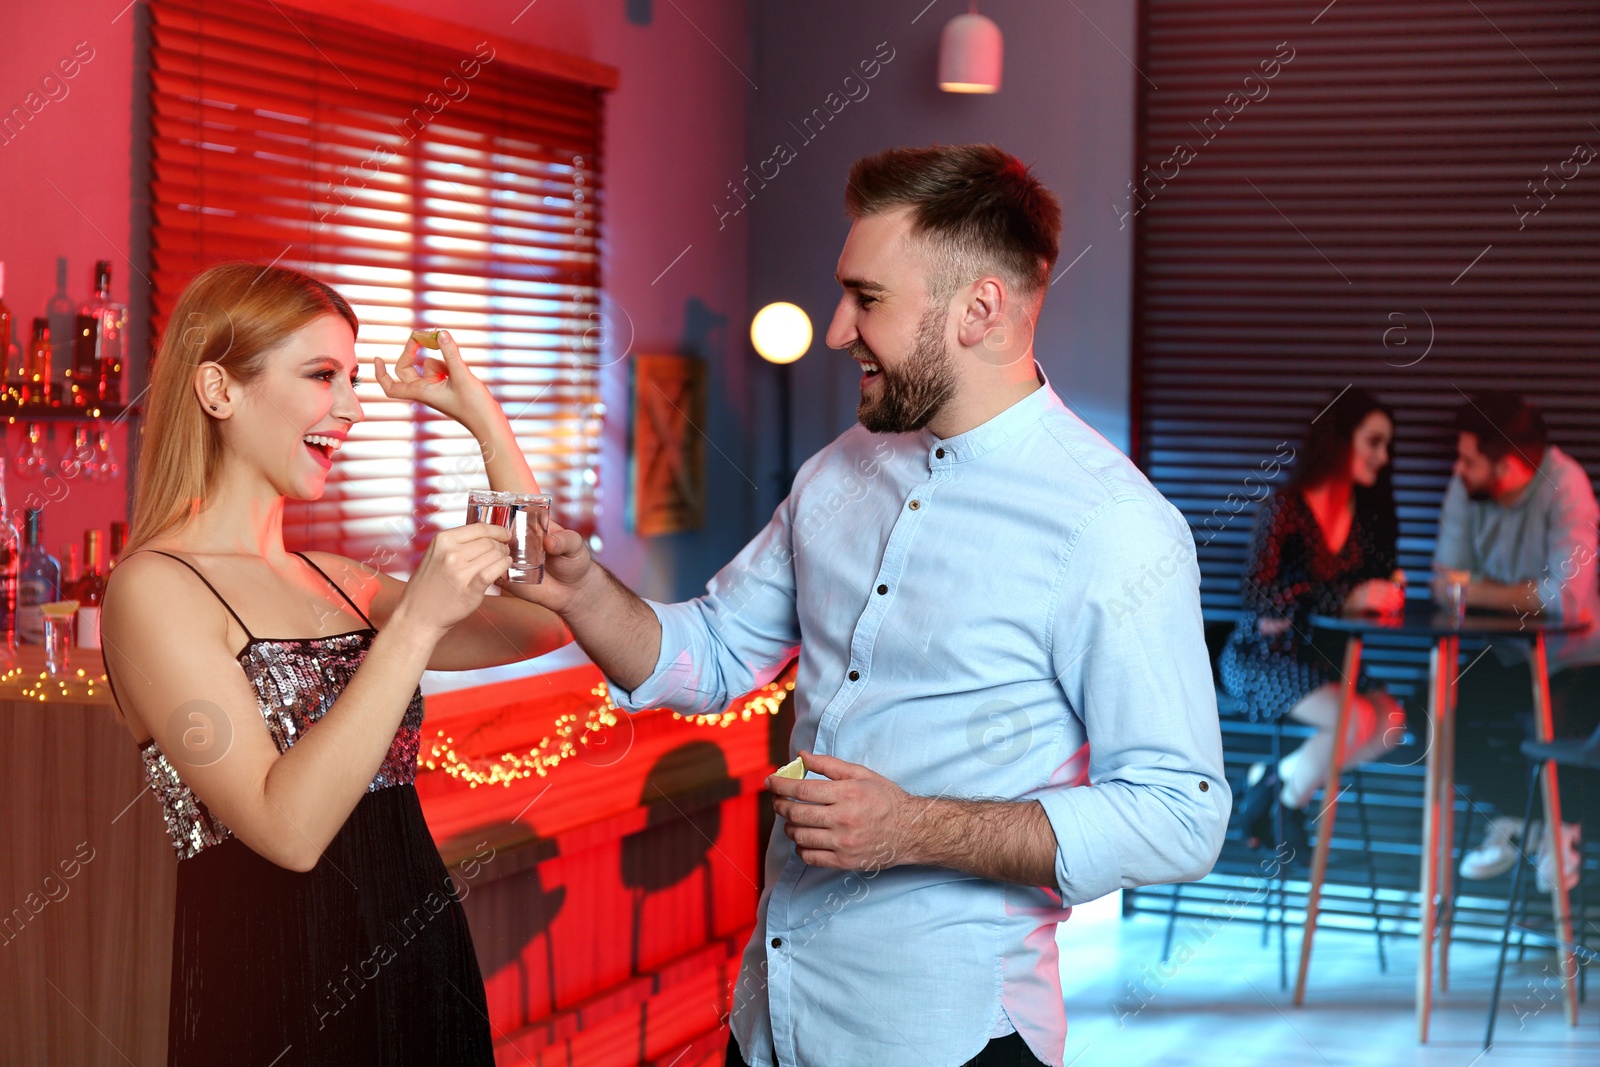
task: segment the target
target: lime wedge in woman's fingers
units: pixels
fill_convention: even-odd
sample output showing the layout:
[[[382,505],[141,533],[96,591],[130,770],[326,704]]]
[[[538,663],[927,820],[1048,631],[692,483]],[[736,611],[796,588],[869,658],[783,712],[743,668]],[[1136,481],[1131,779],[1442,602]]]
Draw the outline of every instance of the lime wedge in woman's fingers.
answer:
[[[439,339],[441,330],[413,330],[411,336],[423,347],[438,351],[441,347]]]
[[[803,779],[806,775],[806,769],[801,758],[797,758],[773,772],[773,776],[794,779]]]

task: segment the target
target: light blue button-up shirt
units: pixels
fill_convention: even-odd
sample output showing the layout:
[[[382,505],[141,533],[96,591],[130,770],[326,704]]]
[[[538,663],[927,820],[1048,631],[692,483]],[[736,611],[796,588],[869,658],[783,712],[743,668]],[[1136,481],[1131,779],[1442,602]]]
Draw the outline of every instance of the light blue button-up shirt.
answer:
[[[976,429],[943,441],[928,431],[880,436],[855,426],[806,462],[768,526],[691,603],[652,606],[664,631],[657,669],[637,690],[614,694],[629,709],[666,705],[687,713],[710,713],[770,678],[800,649],[791,755],[801,747],[863,765],[917,795],[1040,801],[1057,838],[1056,886],[1029,888],[920,865],[851,873],[807,866],[778,825],[772,834],[755,931],[744,954],[730,1024],[750,1065],[940,1067],[968,1061],[995,1035],[1018,1030],[1041,1061],[1060,1065],[1067,1033],[1054,932],[1072,906],[1122,887],[1195,879],[1209,871],[1220,849],[1230,808],[1212,680],[1204,642],[1194,545],[1186,524],[1129,460],[1065,408],[1040,374],[1042,387]]]

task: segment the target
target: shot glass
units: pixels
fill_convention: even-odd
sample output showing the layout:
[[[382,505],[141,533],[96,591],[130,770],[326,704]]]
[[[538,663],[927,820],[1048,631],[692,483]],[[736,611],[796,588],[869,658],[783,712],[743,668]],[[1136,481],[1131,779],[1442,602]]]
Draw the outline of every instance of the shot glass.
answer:
[[[55,616],[45,615],[43,619],[43,642],[45,654],[45,667],[47,674],[53,677],[63,676],[68,672],[73,619],[72,616]]]
[[[468,491],[467,524],[482,522],[506,527],[513,534],[510,542],[511,566],[504,580],[521,584],[537,584],[543,581],[545,557],[543,539],[548,531],[552,496],[540,494],[519,494],[482,489]]]
[[[1445,574],[1446,584],[1446,608],[1453,621],[1458,624],[1465,620],[1466,613],[1467,588],[1471,580],[1471,572],[1463,570],[1446,570]]]

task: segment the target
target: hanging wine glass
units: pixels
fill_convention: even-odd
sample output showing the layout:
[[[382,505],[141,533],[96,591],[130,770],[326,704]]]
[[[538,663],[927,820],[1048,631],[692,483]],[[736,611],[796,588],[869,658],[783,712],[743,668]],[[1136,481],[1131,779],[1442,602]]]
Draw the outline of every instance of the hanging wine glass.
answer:
[[[111,481],[116,479],[121,470],[111,447],[109,431],[103,429],[96,432],[94,445],[86,465],[89,478],[98,481]]]
[[[87,474],[90,478],[95,477],[88,465],[95,457],[95,450],[89,439],[89,428],[87,424],[78,423],[73,425],[72,439],[62,454],[57,466],[62,476],[68,479],[76,478],[81,474]]]
[[[17,475],[23,478],[41,478],[49,465],[45,453],[43,424],[36,422],[28,422],[25,428],[25,437],[15,456]]]

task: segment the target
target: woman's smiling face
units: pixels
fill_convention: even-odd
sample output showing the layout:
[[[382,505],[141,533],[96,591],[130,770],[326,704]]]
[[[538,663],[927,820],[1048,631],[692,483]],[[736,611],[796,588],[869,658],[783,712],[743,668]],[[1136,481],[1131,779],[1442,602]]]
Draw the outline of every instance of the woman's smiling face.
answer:
[[[1389,463],[1389,450],[1394,434],[1393,422],[1385,412],[1376,410],[1369,413],[1357,427],[1352,437],[1351,452],[1351,479],[1356,484],[1367,488],[1375,485],[1381,472]]]
[[[240,459],[255,465],[280,495],[295,499],[320,499],[334,454],[343,443],[351,426],[365,418],[354,388],[359,374],[353,334],[348,322],[334,313],[315,318],[266,355],[263,373],[240,392],[227,421],[226,442]]]

